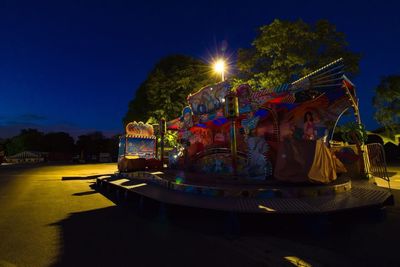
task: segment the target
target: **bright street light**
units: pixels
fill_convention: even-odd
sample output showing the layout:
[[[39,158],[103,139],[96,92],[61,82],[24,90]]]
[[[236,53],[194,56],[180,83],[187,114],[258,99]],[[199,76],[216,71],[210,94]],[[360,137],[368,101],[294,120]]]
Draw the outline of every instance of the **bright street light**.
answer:
[[[215,61],[214,66],[213,65],[214,70],[216,73],[220,73],[221,74],[221,78],[223,82],[225,79],[224,73],[225,73],[226,68],[226,64],[224,60],[222,59],[217,59],[219,60]]]

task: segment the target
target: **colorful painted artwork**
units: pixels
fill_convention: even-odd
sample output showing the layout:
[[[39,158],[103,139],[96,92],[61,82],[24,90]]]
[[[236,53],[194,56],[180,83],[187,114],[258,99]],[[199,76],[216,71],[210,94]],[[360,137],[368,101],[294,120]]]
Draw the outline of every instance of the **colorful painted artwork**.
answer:
[[[193,114],[198,115],[215,113],[217,110],[222,108],[225,98],[226,94],[230,91],[231,85],[227,82],[223,82],[214,85],[205,87],[200,90],[196,93],[192,95],[189,95],[188,100],[189,104],[192,108]]]
[[[354,94],[353,86],[343,74],[343,66],[342,61],[338,60],[294,82],[283,84],[274,88],[268,88],[255,91],[247,83],[234,88],[227,82],[205,87],[187,98],[189,106],[184,109],[181,117],[168,122],[168,129],[179,131],[179,140],[184,144],[189,160],[195,161],[195,169],[205,172],[228,173],[232,171],[231,155],[229,153],[208,155],[198,158],[204,152],[218,147],[230,151],[232,141],[231,137],[234,132],[237,149],[242,155],[248,155],[242,170],[249,178],[262,179],[271,175],[276,151],[269,148],[286,139],[292,139],[313,141],[323,138],[324,142],[332,131],[336,121],[342,112],[351,106],[351,103],[345,89],[349,87],[350,94]],[[232,120],[224,117],[224,107],[225,97],[229,94],[237,94],[239,109],[239,116],[234,118],[235,129],[231,130]]]
[[[192,128],[190,127],[193,127],[193,118],[192,109],[188,106],[183,109],[182,115],[180,119],[181,125],[180,124],[179,128],[185,130]]]
[[[126,137],[126,150],[125,155],[130,156],[136,156],[140,158],[147,158],[145,159],[155,158],[155,145],[156,139],[150,139],[130,137]]]
[[[314,123],[314,120],[312,112],[309,111],[305,113],[304,118],[303,135],[303,139],[308,140],[315,140],[317,136],[317,133],[315,125],[316,121]]]
[[[137,158],[154,159],[156,156],[156,138],[154,135],[154,130],[152,125],[141,122],[134,121],[127,124],[126,129],[126,134],[120,137],[119,144],[119,158],[130,157]]]
[[[249,85],[245,84],[238,86],[236,90],[236,93],[238,97],[239,107],[239,113],[241,113],[241,114],[250,112],[253,110],[251,98],[251,88]]]
[[[270,174],[270,170],[271,164],[269,160],[265,155],[269,151],[269,147],[267,143],[264,138],[260,137],[249,137],[247,142],[248,144],[248,164],[247,166],[248,170],[248,174],[251,178],[263,180],[267,177],[267,173]]]
[[[247,118],[246,118],[241,121],[241,125],[243,128],[245,132],[245,134],[249,135],[250,134],[252,130],[256,129],[257,126],[261,116],[255,115],[251,112],[249,112]]]
[[[197,160],[194,164],[195,169],[204,173],[232,174],[233,171],[232,166],[231,157],[230,153],[217,153],[213,154],[207,155]],[[237,164],[237,170],[238,174],[243,175],[247,175],[246,165],[246,159],[238,157]]]
[[[126,132],[129,136],[130,135],[145,137],[150,137],[154,136],[154,130],[152,125],[141,122],[137,122],[135,121],[127,124],[126,128]]]

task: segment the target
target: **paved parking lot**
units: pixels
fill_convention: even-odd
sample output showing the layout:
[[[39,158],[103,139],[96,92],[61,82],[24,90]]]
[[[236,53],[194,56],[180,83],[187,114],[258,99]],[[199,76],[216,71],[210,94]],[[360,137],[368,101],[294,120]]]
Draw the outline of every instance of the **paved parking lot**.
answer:
[[[378,212],[358,212],[328,216],[307,218],[279,217],[260,217],[244,216],[236,219],[240,224],[240,232],[226,232],[228,215],[198,210],[168,210],[166,217],[159,214],[138,214],[133,205],[118,205],[109,199],[91,188],[92,180],[84,179],[61,181],[62,176],[86,176],[111,173],[117,170],[115,164],[95,164],[91,165],[35,166],[0,166],[0,266],[188,266],[301,266],[399,266],[400,262],[396,254],[399,240],[400,206],[388,207],[386,213]],[[400,178],[396,172],[392,185],[395,198],[400,201],[398,182]],[[393,173],[399,169],[390,169]]]

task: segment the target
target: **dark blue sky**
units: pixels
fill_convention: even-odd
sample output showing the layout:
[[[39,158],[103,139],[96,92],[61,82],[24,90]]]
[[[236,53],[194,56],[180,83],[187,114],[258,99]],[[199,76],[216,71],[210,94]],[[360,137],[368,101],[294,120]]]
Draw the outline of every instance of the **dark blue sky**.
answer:
[[[346,34],[351,50],[362,53],[361,72],[353,81],[357,86],[361,104],[361,115],[368,128],[376,128],[377,124],[372,119],[374,110],[371,105],[374,87],[378,84],[381,76],[400,73],[400,18],[399,14],[400,6],[396,1],[329,1],[231,1],[139,1],[70,1],[35,1],[1,0],[0,5],[0,138],[15,133],[19,128],[29,126],[49,131],[60,130],[69,131],[75,135],[91,130],[99,130],[109,133],[122,132],[121,120],[137,88],[155,63],[163,56],[173,53],[181,53],[208,60],[225,41],[228,45],[227,54],[234,54],[239,47],[248,47],[255,36],[258,27],[271,22],[276,18],[293,20],[300,19],[312,23],[319,19],[327,19],[337,25],[337,29]]]

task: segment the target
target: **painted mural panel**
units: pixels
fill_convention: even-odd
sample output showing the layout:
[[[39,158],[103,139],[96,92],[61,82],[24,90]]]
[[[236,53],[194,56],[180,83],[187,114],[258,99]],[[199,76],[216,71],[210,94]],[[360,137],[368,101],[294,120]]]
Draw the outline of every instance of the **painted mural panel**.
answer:
[[[281,115],[280,122],[280,132],[281,140],[288,138],[311,140],[316,140],[322,138],[327,138],[333,129],[333,127],[337,119],[342,112],[349,107],[349,102],[343,91],[338,99],[329,99],[328,95],[322,94],[316,98],[297,105],[293,108],[291,110],[286,108],[280,111]]]
[[[212,154],[206,155],[197,160],[194,165],[194,168],[199,171],[205,173],[228,174],[233,174],[231,154],[229,153],[216,153]],[[238,157],[237,164],[237,173],[240,175],[247,175],[247,166],[246,159],[242,157]]]
[[[127,137],[126,154],[126,155],[131,156],[137,156],[140,158],[147,158],[145,159],[155,158],[155,143],[156,139],[147,139],[141,138]]]
[[[227,93],[230,91],[231,87],[230,83],[226,82],[222,82],[214,85],[205,87],[196,93],[188,96],[188,101],[191,108],[193,112],[193,114],[198,115],[208,114],[209,115],[215,112],[223,107],[224,99]]]

